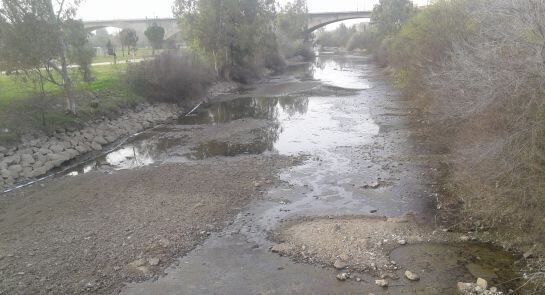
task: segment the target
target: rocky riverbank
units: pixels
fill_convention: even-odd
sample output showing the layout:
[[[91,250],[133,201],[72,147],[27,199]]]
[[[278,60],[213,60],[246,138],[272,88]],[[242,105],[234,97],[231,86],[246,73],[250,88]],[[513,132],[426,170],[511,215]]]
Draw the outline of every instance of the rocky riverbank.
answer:
[[[175,105],[167,104],[141,104],[135,109],[126,110],[123,114],[116,119],[103,118],[87,123],[85,127],[79,130],[58,130],[53,136],[36,138],[23,140],[19,145],[7,148],[0,146],[0,191],[10,188],[16,184],[38,178],[46,174],[50,171],[79,156],[92,152],[98,152],[110,144],[124,137],[141,131],[152,126],[177,117],[182,113],[183,109]]]

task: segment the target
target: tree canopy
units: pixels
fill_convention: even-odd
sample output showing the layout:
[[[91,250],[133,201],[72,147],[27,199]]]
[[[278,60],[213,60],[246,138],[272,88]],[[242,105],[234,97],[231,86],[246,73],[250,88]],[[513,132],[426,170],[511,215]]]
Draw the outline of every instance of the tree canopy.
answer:
[[[180,17],[181,27],[188,42],[192,47],[207,57],[213,62],[217,75],[224,78],[232,78],[236,80],[245,80],[255,75],[256,70],[261,66],[272,67],[277,63],[276,59],[278,55],[276,37],[273,30],[276,14],[275,8],[276,4],[274,0],[175,0],[175,13]]]
[[[131,49],[134,50],[136,49],[137,43],[139,39],[138,35],[134,29],[124,29],[120,31],[119,36],[122,47],[122,52],[124,57],[124,48],[127,48],[129,53],[130,53]]]
[[[63,1],[55,7],[51,0],[1,0],[0,13],[0,69],[10,73],[32,76],[38,76],[41,83],[48,81],[64,88],[66,100],[66,110],[76,114],[75,100],[72,96],[72,78],[68,67],[70,63],[79,64],[85,78],[90,78],[89,66],[93,55],[92,49],[88,47],[87,35],[81,22],[73,19],[79,0],[71,1]]]
[[[277,29],[284,35],[293,40],[300,39],[304,39],[306,36],[307,27],[308,23],[308,10],[306,0],[295,0],[292,2],[288,2],[285,6],[281,8],[280,12],[277,18]]]
[[[384,35],[389,35],[398,32],[401,27],[417,10],[411,0],[380,0],[379,4],[374,7],[372,15],[372,19],[375,23],[380,33]]]
[[[157,24],[158,23],[154,23],[146,29],[145,33],[144,33],[147,38],[151,44],[153,50],[153,54],[155,54],[155,50],[161,48],[164,40],[165,34],[165,29]]]

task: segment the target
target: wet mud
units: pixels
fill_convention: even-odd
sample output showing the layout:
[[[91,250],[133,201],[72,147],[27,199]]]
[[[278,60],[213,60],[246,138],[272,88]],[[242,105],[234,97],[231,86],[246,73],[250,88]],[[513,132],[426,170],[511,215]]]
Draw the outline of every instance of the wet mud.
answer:
[[[149,188],[158,189],[160,197],[176,203],[182,215],[170,210],[160,211],[162,232],[177,241],[161,258],[161,265],[152,267],[150,272],[124,276],[96,269],[109,268],[107,261],[98,266],[90,265],[90,273],[105,273],[109,283],[101,287],[99,278],[87,288],[86,277],[68,291],[79,293],[178,294],[454,294],[457,280],[472,281],[481,276],[503,290],[516,287],[510,282],[519,275],[513,264],[517,257],[491,246],[472,243],[460,243],[461,235],[446,232],[449,226],[437,210],[448,149],[424,139],[415,112],[406,99],[393,89],[389,80],[367,57],[329,55],[319,55],[315,63],[296,67],[289,73],[270,78],[237,93],[223,94],[203,104],[191,115],[134,136],[111,153],[85,162],[45,185],[47,194],[59,202],[66,188],[75,196],[81,187],[88,197],[106,180],[112,195],[128,204],[134,193],[142,206],[158,197]],[[153,236],[153,225],[159,222],[153,215],[137,213],[147,211],[146,207],[131,207],[136,217],[129,218],[143,239],[138,245],[143,247],[148,239],[160,239]],[[123,252],[125,256],[116,260],[122,273],[131,260],[152,258],[139,248],[140,253]],[[334,261],[341,256],[358,257],[357,267],[335,268]],[[377,286],[375,280],[386,272],[392,272],[396,277],[387,289]],[[346,225],[346,232],[330,231],[302,236],[297,234],[307,229],[336,228],[338,222],[340,230]],[[371,228],[370,220],[386,220],[380,232],[357,230]],[[19,193],[38,199],[42,192],[36,185]],[[421,279],[415,282],[406,280],[401,273],[408,269],[419,274]],[[144,193],[131,189],[132,185],[143,186],[145,181],[154,181]],[[90,213],[84,208],[71,208],[77,217]],[[336,278],[338,274],[349,271],[351,278],[342,282]],[[11,231],[13,241],[22,240],[33,242],[30,234],[23,239]],[[404,215],[412,218],[393,225],[387,221],[403,219]],[[182,228],[166,219],[190,223]],[[212,195],[203,203],[197,200],[208,192]],[[283,251],[277,249],[283,242],[290,246]],[[140,182],[135,183],[131,175],[139,175]],[[88,184],[87,179],[99,179],[95,184]],[[11,206],[22,207],[17,203],[3,206],[6,210]],[[102,199],[109,193],[103,191],[97,198]],[[122,189],[117,189],[115,179],[119,179]],[[212,216],[196,216],[193,211]],[[120,289],[122,282],[133,282]],[[376,261],[368,257],[382,257]],[[10,278],[15,285],[18,278]],[[399,239],[407,240],[400,246]]]
[[[478,277],[485,278],[505,291],[514,286],[504,283],[518,277],[513,263],[517,258],[489,245],[460,243],[460,235],[446,233],[449,224],[437,212],[437,200],[441,190],[439,179],[444,172],[447,150],[420,138],[421,130],[411,117],[416,115],[407,102],[391,85],[389,80],[366,57],[344,56],[321,56],[309,70],[297,70],[290,76],[278,77],[238,95],[207,104],[192,117],[182,119],[177,123],[189,126],[220,126],[243,120],[269,123],[246,131],[246,136],[232,135],[222,139],[216,138],[197,144],[184,156],[191,160],[247,154],[305,155],[306,161],[301,165],[286,169],[280,174],[281,183],[269,189],[263,200],[253,201],[237,218],[234,223],[209,239],[165,271],[166,275],[156,281],[128,285],[123,294],[368,294],[455,294],[457,281],[473,281]],[[291,238],[284,232],[288,225],[302,226],[298,232],[305,231],[305,218],[324,218],[329,222],[341,221],[351,217],[364,224],[371,218],[400,218],[408,214],[414,216],[409,227],[426,228],[415,232],[401,228],[396,234],[408,240],[406,247],[389,238],[390,247],[381,237],[393,232],[382,232],[376,235],[379,247],[363,247],[360,252],[373,256],[383,255],[386,267],[378,266],[377,261],[368,260],[356,267],[339,270],[334,268],[333,257],[344,254],[331,252],[329,259],[309,259],[319,254],[319,249],[312,255],[298,248],[278,252],[279,241],[270,237],[284,234],[286,242]],[[355,243],[344,241],[347,236],[332,236],[329,242],[356,252],[358,248],[350,248],[369,237],[354,235],[350,237]],[[373,280],[390,270],[397,277],[388,288],[377,287]],[[305,249],[318,245],[324,234],[308,234]],[[419,282],[413,282],[403,278],[403,271],[410,269],[423,277]],[[351,279],[341,282],[335,276],[346,271],[351,272]],[[493,268],[495,274],[478,271]]]

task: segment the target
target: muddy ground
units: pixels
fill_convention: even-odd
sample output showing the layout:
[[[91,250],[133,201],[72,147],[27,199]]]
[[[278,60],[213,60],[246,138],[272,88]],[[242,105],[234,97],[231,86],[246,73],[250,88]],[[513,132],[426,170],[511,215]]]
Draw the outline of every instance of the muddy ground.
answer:
[[[500,249],[470,241],[476,238],[472,233],[452,233],[449,215],[441,212],[442,177],[448,172],[448,148],[439,145],[426,135],[427,124],[419,119],[420,114],[391,86],[391,82],[366,58],[351,56],[322,56],[313,64],[294,69],[291,73],[266,80],[235,94],[225,94],[206,103],[192,115],[134,136],[118,149],[72,169],[67,175],[3,196],[0,202],[0,292],[7,294],[111,293],[140,294],[454,294],[457,281],[473,281],[482,275],[495,284],[516,277],[515,256]],[[403,277],[406,269],[420,275],[420,280],[412,281]],[[389,287],[376,286],[375,279],[389,279]],[[343,281],[337,278],[344,273],[348,275]]]
[[[138,281],[159,275],[167,265],[205,239],[211,233],[224,227],[231,219],[249,200],[261,196],[263,191],[275,181],[278,169],[291,165],[291,160],[286,157],[272,156],[247,156],[234,159],[211,159],[194,164],[171,164],[125,171],[95,172],[78,177],[64,178],[5,196],[1,199],[0,234],[2,241],[0,248],[0,270],[1,290],[2,294],[36,294],[107,293],[119,289],[124,282]]]

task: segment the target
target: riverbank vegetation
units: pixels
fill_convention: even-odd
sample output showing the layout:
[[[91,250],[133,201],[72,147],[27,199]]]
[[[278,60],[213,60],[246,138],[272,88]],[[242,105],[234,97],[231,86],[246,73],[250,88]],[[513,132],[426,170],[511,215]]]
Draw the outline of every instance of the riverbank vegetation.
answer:
[[[307,61],[312,60],[315,56],[308,39],[310,37],[306,32],[308,25],[308,8],[305,0],[294,0],[281,7],[277,15],[275,35],[277,36],[279,50],[282,57],[287,60],[298,60]]]
[[[183,105],[191,102],[191,98],[200,98],[204,96],[208,88],[214,80],[214,76],[212,71],[200,57],[195,54],[186,53],[188,54],[171,53],[165,52],[153,59],[143,61],[137,64],[129,64],[126,75],[127,82],[131,90],[151,102],[160,102],[175,103]]]
[[[201,0],[196,1],[188,0],[177,0],[175,4],[175,11],[180,20],[185,39],[194,51],[199,53],[205,58],[211,62],[217,77],[228,80],[232,79],[241,82],[247,82],[258,74],[263,69],[269,69],[274,70],[281,66],[281,61],[278,50],[278,45],[272,27],[275,17],[275,2],[259,0],[255,1],[245,1],[227,0],[223,1]]]
[[[127,65],[107,65],[92,68],[93,81],[86,83],[79,79],[74,80],[74,99],[78,106],[78,115],[74,116],[64,110],[64,98],[62,94],[63,88],[54,84],[48,83],[44,85],[45,95],[35,90],[35,85],[24,79],[0,75],[0,131],[0,145],[7,145],[16,144],[23,137],[34,136],[51,135],[60,130],[71,130],[79,128],[85,123],[104,116],[115,118],[124,109],[133,107],[145,100],[141,97],[135,94],[126,87],[122,77]]]
[[[204,93],[207,87],[216,79],[233,80],[245,83],[250,82],[266,74],[282,70],[289,59],[308,59],[314,56],[306,40],[306,1],[298,0],[281,7],[276,1],[253,0],[249,1],[224,1],[218,6],[215,1],[206,0],[192,1],[178,0],[175,4],[175,10],[185,37],[184,44],[192,50],[183,50],[186,56],[182,56],[179,49],[163,49],[165,30],[155,24],[146,31],[147,38],[152,47],[151,51],[137,48],[139,39],[134,30],[123,30],[116,36],[111,35],[105,30],[99,30],[94,34],[88,34],[81,22],[74,19],[79,1],[65,1],[63,6],[56,7],[51,0],[35,1],[1,0],[0,8],[0,113],[4,114],[0,120],[0,145],[16,143],[27,129],[42,132],[65,128],[75,122],[81,122],[83,117],[103,112],[89,112],[88,107],[97,101],[92,98],[98,96],[107,105],[131,105],[145,97],[150,101],[187,102]],[[92,65],[96,63],[115,61],[115,42],[120,44],[122,50],[118,60],[153,57],[155,49],[167,52],[155,61],[144,61],[140,64],[127,65]],[[108,49],[96,57],[92,45]],[[129,51],[125,58],[125,48]],[[112,97],[106,93],[116,93]]]
[[[449,164],[451,174],[446,179],[453,203],[460,204],[463,214],[459,226],[463,229],[496,234],[497,241],[503,244],[518,247],[529,255],[545,254],[545,87],[545,2],[534,0],[511,1],[507,0],[441,0],[417,12],[411,11],[408,19],[394,18],[403,25],[385,31],[380,22],[366,36],[370,41],[366,46],[380,62],[393,71],[396,83],[428,117],[433,137],[450,147],[451,157]],[[542,274],[544,270],[535,270]]]

